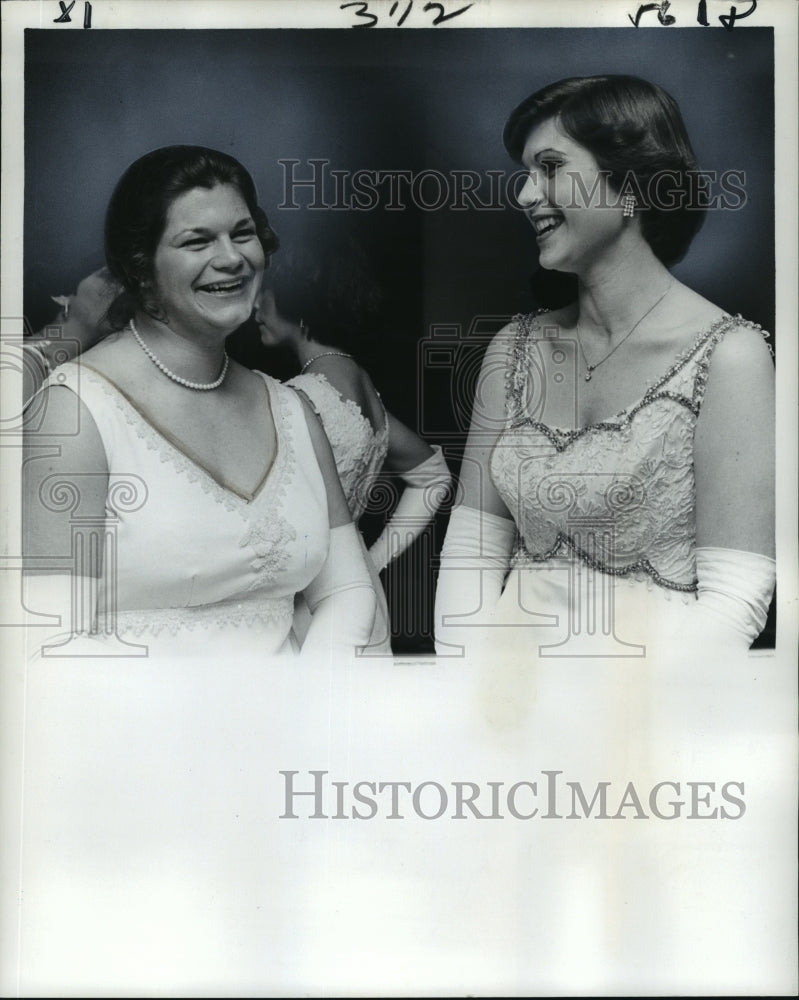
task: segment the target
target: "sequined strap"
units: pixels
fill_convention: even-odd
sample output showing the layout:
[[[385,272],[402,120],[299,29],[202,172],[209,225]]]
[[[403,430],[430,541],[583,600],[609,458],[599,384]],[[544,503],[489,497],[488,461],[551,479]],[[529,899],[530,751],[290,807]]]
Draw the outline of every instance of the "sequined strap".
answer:
[[[687,367],[692,376],[692,401],[694,410],[697,414],[705,395],[709,367],[713,352],[716,347],[731,330],[742,327],[758,332],[763,337],[772,356],[774,351],[768,341],[771,335],[758,324],[743,318],[739,313],[733,316],[725,316],[714,325],[692,350],[686,360],[693,362]]]
[[[689,404],[694,413],[698,414],[705,391],[710,361],[715,348],[728,332],[741,326],[759,332],[767,342],[771,335],[759,325],[737,314],[722,316],[707,330],[700,334],[692,344],[676,358],[670,367],[644,395],[642,404],[654,398],[668,396]],[[506,415],[511,421],[524,415],[524,402],[530,366],[530,349],[538,317],[549,310],[542,310],[533,314],[519,314],[513,318],[514,336],[505,376]],[[769,350],[774,355],[770,343]]]
[[[542,310],[532,314],[518,314],[513,317],[512,324],[514,334],[505,374],[505,392],[506,416],[512,420],[522,415],[530,362],[530,347],[537,318],[549,310]]]

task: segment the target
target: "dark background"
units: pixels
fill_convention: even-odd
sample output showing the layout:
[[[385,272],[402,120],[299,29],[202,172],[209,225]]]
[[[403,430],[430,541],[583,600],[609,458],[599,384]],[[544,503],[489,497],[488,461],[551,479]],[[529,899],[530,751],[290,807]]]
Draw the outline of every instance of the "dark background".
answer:
[[[278,207],[285,201],[283,160],[300,160],[296,175],[310,178],[312,157],[329,161],[327,170],[437,170],[451,179],[453,171],[515,171],[500,139],[508,111],[531,92],[562,77],[608,72],[641,75],[663,86],[680,104],[702,170],[745,172],[746,205],[738,211],[711,211],[684,261],[675,268],[675,275],[727,310],[774,329],[774,166],[773,29],[630,28],[611,29],[531,29],[66,31],[36,28],[26,31],[24,272],[26,319],[35,330],[53,317],[50,295],[70,293],[82,277],[102,264],[102,220],[114,184],[128,164],[153,147],[183,142],[213,146],[239,158],[254,176],[262,204],[280,236],[307,238],[344,220],[357,225],[386,293],[382,322],[358,352],[390,410],[432,442],[441,442],[456,472],[468,405],[468,383],[454,385],[450,366],[474,343],[476,352],[504,319],[536,304],[529,282],[536,268],[536,247],[527,223],[513,207],[457,210],[451,203],[430,211],[412,205],[406,190],[404,210],[311,209],[312,191],[296,189],[297,210]],[[389,573],[388,586],[400,652],[427,651],[435,552],[442,541],[445,518],[439,516],[433,532]],[[231,339],[231,354],[282,378],[292,372],[262,350],[252,328],[245,327]],[[383,518],[379,512],[365,517],[367,536]],[[488,201],[488,179],[477,195]],[[331,182],[325,200],[335,201]]]

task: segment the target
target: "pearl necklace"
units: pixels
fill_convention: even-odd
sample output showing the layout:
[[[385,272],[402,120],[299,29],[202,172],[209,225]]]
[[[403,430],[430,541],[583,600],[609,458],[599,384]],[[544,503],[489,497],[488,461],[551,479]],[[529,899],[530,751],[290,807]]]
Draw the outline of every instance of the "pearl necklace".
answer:
[[[220,376],[215,381],[208,383],[202,383],[192,382],[177,375],[167,368],[144,342],[137,330],[132,318],[129,322],[129,327],[135,339],[144,352],[157,367],[169,378],[175,382],[189,389],[200,391],[207,391],[217,389],[225,379],[229,365],[229,358],[226,351]]]
[[[576,335],[579,348],[586,366],[585,381],[591,381],[593,371],[610,358],[615,352],[633,333],[643,321],[665,297],[672,287],[674,282],[670,281],[668,286],[655,302],[646,311],[637,321],[627,334],[600,360],[593,364],[589,364],[582,345],[579,329],[579,321],[576,325]]]
[[[351,359],[352,355],[343,352],[333,351],[329,351],[327,352],[323,352],[310,358],[302,367],[299,374],[303,374],[312,363],[320,358],[328,356],[339,356]]]

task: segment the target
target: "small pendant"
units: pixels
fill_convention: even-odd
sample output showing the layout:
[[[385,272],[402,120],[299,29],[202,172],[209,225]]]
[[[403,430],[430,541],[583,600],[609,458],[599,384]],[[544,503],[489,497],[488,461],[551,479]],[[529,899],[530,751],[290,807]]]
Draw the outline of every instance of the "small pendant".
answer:
[[[591,381],[592,375],[592,368],[588,367],[585,377],[585,381]]]

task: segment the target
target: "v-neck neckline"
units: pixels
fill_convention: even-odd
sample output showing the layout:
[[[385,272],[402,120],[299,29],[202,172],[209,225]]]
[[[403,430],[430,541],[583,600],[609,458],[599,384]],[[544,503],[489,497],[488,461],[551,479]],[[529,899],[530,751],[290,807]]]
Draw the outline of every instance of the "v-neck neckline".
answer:
[[[261,478],[253,491],[246,491],[231,483],[208,467],[193,450],[147,415],[134,400],[110,378],[84,362],[76,359],[80,369],[85,369],[109,386],[135,413],[145,426],[159,437],[172,449],[209,479],[221,490],[236,497],[249,505],[258,498],[266,485],[275,466],[282,447],[281,434],[267,378],[262,372],[252,372],[260,378],[263,386],[266,411],[271,418],[275,435],[275,447],[274,452]]]

